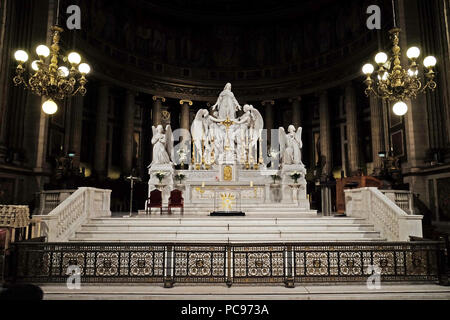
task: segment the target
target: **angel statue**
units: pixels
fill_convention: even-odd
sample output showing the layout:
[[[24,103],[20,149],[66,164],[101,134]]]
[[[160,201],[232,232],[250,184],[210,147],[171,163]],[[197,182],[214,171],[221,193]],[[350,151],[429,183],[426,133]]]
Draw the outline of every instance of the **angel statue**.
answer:
[[[224,88],[224,89],[220,94],[218,98],[216,103],[212,107],[213,112],[217,107],[219,114],[219,118],[224,119],[228,119],[232,120],[236,119],[236,111],[242,109],[231,90],[231,84],[227,83]]]
[[[243,108],[244,113],[239,119],[236,123],[241,125],[241,132],[243,132],[244,138],[248,137],[249,144],[255,149],[259,138],[261,137],[262,129],[263,131],[264,122],[260,112],[251,105],[246,104]]]
[[[290,125],[288,128],[288,134],[286,134],[284,128],[282,127],[279,128],[279,135],[280,151],[281,163],[286,164],[299,164],[303,165],[301,158],[302,140],[301,142],[302,128],[303,127],[299,127],[296,132],[294,125]]]
[[[166,128],[165,133],[162,125],[156,126],[158,127],[152,126],[152,131],[153,135],[151,141],[153,145],[153,159],[151,165],[160,164],[169,164],[171,163],[173,147],[173,140],[171,126],[167,124]]]

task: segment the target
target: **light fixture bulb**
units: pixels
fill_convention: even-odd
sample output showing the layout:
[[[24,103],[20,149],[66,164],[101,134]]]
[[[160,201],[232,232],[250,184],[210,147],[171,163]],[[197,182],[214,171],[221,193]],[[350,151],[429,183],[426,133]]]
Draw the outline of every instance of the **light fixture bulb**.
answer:
[[[39,66],[38,64],[39,60],[35,60],[31,63],[31,67],[34,71],[38,71],[39,70]]]
[[[407,53],[407,57],[410,59],[417,59],[420,55],[421,52],[419,48],[417,47],[412,47],[408,49]]]
[[[57,105],[52,99],[49,99],[42,104],[42,109],[44,112],[45,113],[50,115],[54,114],[58,110],[58,106]]]
[[[384,72],[382,76],[378,75],[378,79],[381,81],[386,81],[388,78],[389,74],[386,72]]]
[[[416,77],[418,75],[418,71],[417,69],[413,71],[414,70],[410,69],[408,71],[409,76],[412,77]]]
[[[362,72],[366,75],[371,75],[374,71],[374,66],[371,64],[365,64],[362,69]]]
[[[48,57],[50,53],[50,49],[46,46],[44,45],[40,45],[36,47],[36,52],[39,57]]]
[[[63,66],[62,66],[58,68],[58,71],[60,76],[65,78],[66,77],[69,75],[69,69],[67,67]]]
[[[398,116],[402,116],[406,114],[408,110],[408,108],[407,104],[401,101],[399,101],[393,105],[393,112]]]
[[[78,67],[79,72],[84,75],[88,74],[90,71],[91,70],[89,65],[86,63],[81,63]]]
[[[28,54],[23,50],[17,50],[14,55],[15,59],[19,62],[23,63],[27,61],[28,59]]]
[[[81,57],[78,53],[74,52],[71,52],[70,54],[69,52],[68,59],[71,64],[78,65],[81,61]]]
[[[375,57],[375,61],[378,65],[382,65],[386,63],[388,59],[388,58],[387,54],[383,52],[379,52]]]
[[[433,56],[427,56],[424,60],[424,66],[427,68],[431,68],[435,66],[437,62],[436,58]]]

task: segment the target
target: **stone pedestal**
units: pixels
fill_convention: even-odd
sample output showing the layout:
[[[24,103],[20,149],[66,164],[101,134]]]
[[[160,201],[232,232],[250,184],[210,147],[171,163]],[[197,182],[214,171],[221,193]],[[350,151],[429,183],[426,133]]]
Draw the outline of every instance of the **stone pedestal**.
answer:
[[[298,164],[291,165],[284,165],[282,166],[280,175],[282,180],[281,181],[281,185],[282,203],[296,203],[301,207],[309,210],[309,203],[306,196],[306,185],[307,185],[305,177],[306,175],[306,170],[304,165]],[[302,175],[297,181],[297,183],[294,183],[294,180],[290,177],[294,172],[298,172]]]

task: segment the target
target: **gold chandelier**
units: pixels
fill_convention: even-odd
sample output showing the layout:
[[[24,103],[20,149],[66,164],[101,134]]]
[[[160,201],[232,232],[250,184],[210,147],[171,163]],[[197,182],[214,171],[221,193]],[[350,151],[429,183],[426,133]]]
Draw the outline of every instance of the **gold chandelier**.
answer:
[[[373,65],[369,63],[364,65],[362,70],[366,77],[364,82],[368,88],[364,89],[367,96],[373,95],[386,101],[394,102],[393,110],[396,115],[402,116],[406,114],[408,107],[404,101],[407,99],[413,99],[428,89],[432,91],[436,89],[437,85],[434,80],[435,76],[434,68],[437,62],[435,56],[427,56],[423,61],[424,83],[419,76],[419,65],[417,61],[421,53],[419,47],[412,47],[408,49],[406,54],[410,65],[406,68],[402,67],[401,60],[401,49],[399,45],[399,37],[401,30],[396,25],[395,8],[393,0],[394,20],[394,28],[389,31],[393,45],[392,50],[392,56],[390,59],[386,53],[382,52],[377,53],[375,57],[375,61],[378,66],[376,73],[376,82],[372,79],[375,69]]]
[[[50,48],[44,45],[37,46],[36,51],[38,59],[31,62],[30,66],[32,70],[27,74],[24,64],[29,58],[27,52],[23,50],[17,50],[14,55],[18,63],[16,70],[16,75],[13,79],[15,86],[22,85],[36,95],[44,97],[46,101],[42,105],[43,111],[48,114],[53,114],[57,111],[58,107],[54,100],[62,100],[68,97],[80,94],[83,96],[87,93],[85,86],[87,82],[86,76],[90,71],[90,66],[86,63],[81,63],[81,57],[77,52],[72,52],[65,56],[60,55],[60,48],[59,44],[60,36],[64,29],[56,25],[51,28],[53,32],[52,39],[52,44]],[[70,63],[69,67],[59,64],[59,60]]]

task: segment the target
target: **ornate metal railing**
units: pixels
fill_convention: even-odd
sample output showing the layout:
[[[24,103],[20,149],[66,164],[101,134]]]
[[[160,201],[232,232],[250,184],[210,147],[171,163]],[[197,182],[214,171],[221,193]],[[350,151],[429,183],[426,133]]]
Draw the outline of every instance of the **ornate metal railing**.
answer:
[[[372,269],[381,271],[381,281],[394,282],[410,281],[408,282],[442,283],[448,272],[445,267],[448,263],[445,242],[425,242],[333,243],[252,244],[160,244],[126,243],[41,243],[20,242],[13,244],[8,255],[6,277],[9,282],[62,283],[67,282],[69,266],[78,268],[82,283],[162,283],[168,288],[177,283],[225,283],[229,285],[236,284],[284,284],[291,287],[297,284],[318,283],[365,282],[372,274]]]

